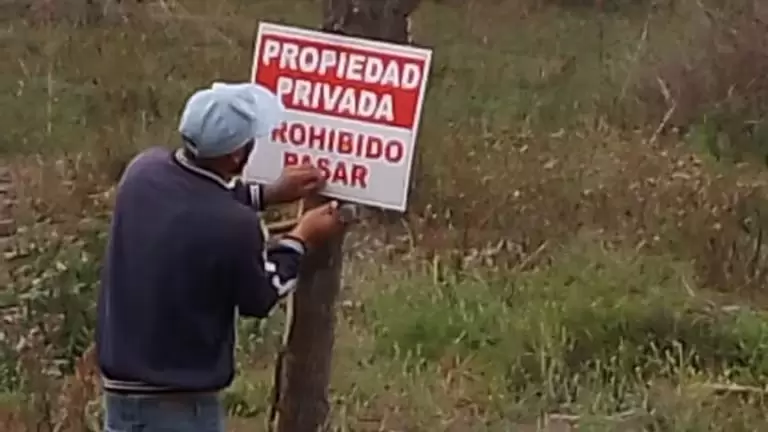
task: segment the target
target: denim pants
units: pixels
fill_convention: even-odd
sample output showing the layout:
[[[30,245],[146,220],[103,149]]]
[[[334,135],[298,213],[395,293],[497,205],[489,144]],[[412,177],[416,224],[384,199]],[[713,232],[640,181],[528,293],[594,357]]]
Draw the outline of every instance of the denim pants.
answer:
[[[215,393],[142,395],[112,393],[107,391],[104,397],[105,410],[104,432],[225,432],[225,414],[219,395]]]

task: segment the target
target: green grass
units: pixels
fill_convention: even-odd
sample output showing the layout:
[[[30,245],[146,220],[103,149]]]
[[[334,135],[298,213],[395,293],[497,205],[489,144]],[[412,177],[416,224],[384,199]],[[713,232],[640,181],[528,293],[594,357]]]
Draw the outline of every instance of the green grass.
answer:
[[[611,15],[549,6],[526,14],[518,1],[494,5],[425,2],[414,17],[416,40],[436,50],[422,126],[408,233],[391,227],[358,227],[349,241],[331,392],[334,423],[338,430],[479,431],[569,430],[549,413],[578,415],[579,431],[751,431],[767,429],[762,395],[720,394],[702,384],[728,381],[762,387],[768,376],[768,324],[757,295],[747,297],[741,285],[759,286],[766,259],[753,246],[762,239],[744,227],[746,222],[761,225],[738,211],[758,198],[765,178],[703,163],[669,140],[650,146],[633,131],[610,129],[607,118],[629,116],[622,104],[647,62],[684,46],[691,22],[686,13],[648,12],[634,8]],[[15,346],[34,329],[44,329],[49,341],[37,347],[37,370],[54,366],[68,374],[92,338],[93,310],[113,169],[140,148],[154,144],[175,145],[175,126],[181,105],[192,90],[216,80],[243,80],[249,71],[255,24],[261,19],[313,26],[320,22],[318,5],[308,0],[210,3],[186,0],[165,19],[138,13],[129,23],[90,25],[11,23],[10,37],[0,39],[0,61],[1,161],[8,161],[20,179],[18,250],[8,256],[14,282],[0,298],[1,307],[23,311],[0,340],[0,384],[11,399],[29,396],[34,367],[22,366]],[[241,373],[225,398],[238,430],[262,430],[271,385],[273,356],[282,331],[282,315],[278,312],[266,323],[242,322],[238,350]],[[729,295],[715,294],[722,281]]]
[[[184,99],[191,91],[216,79],[245,80],[250,70],[254,29],[258,18],[314,27],[319,20],[314,3],[300,0],[291,2],[265,1],[256,4],[224,3],[212,13],[196,2],[185,2],[170,19],[136,18],[130,26],[114,24],[82,28],[64,24],[46,26],[15,23],[10,37],[0,45],[4,58],[13,59],[0,65],[0,107],[5,113],[1,125],[9,132],[0,148],[5,152],[34,152],[51,149],[77,149],[87,145],[104,146],[104,134],[137,144],[154,141],[166,143],[173,137],[168,125],[173,124]],[[428,142],[444,140],[446,124],[465,132],[503,132],[521,123],[551,131],[572,126],[617,92],[632,67],[632,57],[646,17],[612,19],[554,9],[524,18],[505,8],[497,14],[483,8],[467,13],[460,7],[427,3],[417,13],[415,27],[419,43],[436,48],[424,123],[424,147],[427,156],[439,156]],[[670,19],[662,16],[652,21],[663,37]],[[198,18],[209,12],[210,22],[184,18],[190,15]],[[476,137],[463,148],[470,148],[478,143]],[[456,103],[443,103],[446,96]]]
[[[716,300],[693,285],[690,265],[664,256],[642,255],[632,251],[610,250],[590,238],[579,238],[551,253],[551,262],[529,271],[483,268],[455,271],[436,261],[403,260],[387,261],[378,251],[350,254],[344,277],[349,287],[342,294],[331,394],[335,424],[342,430],[472,430],[503,431],[543,424],[551,412],[579,416],[580,430],[752,431],[766,427],[762,397],[721,396],[701,384],[733,382],[761,386],[768,377],[768,323],[763,312],[749,308],[721,309]],[[49,323],[52,316],[64,318],[59,332],[48,333],[57,343],[47,355],[70,360],[88,344],[76,331],[90,328],[92,296],[97,288],[94,258],[104,243],[87,228],[75,239],[42,242],[17,271],[18,290],[33,312],[20,327]],[[272,382],[272,363],[284,322],[279,311],[262,326],[253,321],[242,321],[238,355],[241,373],[225,398],[231,414],[245,430],[264,424]],[[7,390],[25,392],[23,383]],[[632,412],[620,421],[609,417]]]
[[[355,264],[349,273],[368,277],[346,295],[360,305],[344,309],[338,343],[332,393],[336,420],[350,430],[364,430],[370,415],[377,427],[440,430],[507,430],[514,425],[533,425],[546,413],[567,413],[586,417],[585,430],[756,430],[767,425],[758,413],[763,408],[761,400],[727,400],[695,385],[707,382],[765,382],[768,370],[768,334],[763,313],[747,310],[725,313],[698,297],[692,297],[684,287],[691,272],[684,266],[662,258],[610,253],[586,242],[562,251],[551,265],[531,273],[449,274],[447,280],[435,280],[431,271],[379,268],[372,264]],[[231,392],[232,409],[260,420],[265,410],[271,375],[261,367],[240,377]],[[631,410],[626,429],[616,429],[616,422],[605,417]]]

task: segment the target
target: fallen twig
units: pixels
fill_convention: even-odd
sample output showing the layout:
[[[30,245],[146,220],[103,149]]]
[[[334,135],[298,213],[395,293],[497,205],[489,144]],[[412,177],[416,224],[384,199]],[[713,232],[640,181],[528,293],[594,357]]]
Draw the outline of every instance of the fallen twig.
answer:
[[[624,421],[639,414],[638,410],[632,409],[631,409],[613,414],[608,415],[594,416],[603,420],[610,421]],[[550,413],[545,416],[547,420],[552,420],[571,423],[576,423],[581,421],[584,416],[575,414],[555,413]]]
[[[665,114],[662,120],[654,132],[652,136],[649,141],[649,144],[654,144],[657,140],[659,136],[664,129],[674,113],[677,107],[677,103],[675,101]]]
[[[539,258],[548,247],[550,242],[547,240],[542,243],[535,251],[524,258],[512,271],[517,272],[525,271],[530,265],[534,263],[537,258]]]
[[[270,234],[277,235],[283,234],[289,231],[295,227],[298,223],[298,219],[291,219],[287,220],[284,220],[271,223],[266,226],[267,229]]]
[[[768,388],[763,387],[734,384],[716,383],[700,383],[691,385],[690,387],[696,387],[711,391],[718,395],[739,394],[768,395]]]

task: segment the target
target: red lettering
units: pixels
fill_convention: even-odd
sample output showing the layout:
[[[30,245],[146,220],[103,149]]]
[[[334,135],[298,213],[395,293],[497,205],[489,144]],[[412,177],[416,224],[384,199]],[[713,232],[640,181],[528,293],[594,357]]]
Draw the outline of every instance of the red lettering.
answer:
[[[351,132],[344,131],[340,131],[338,135],[339,135],[338,145],[337,150],[340,154],[348,154],[352,153],[353,149],[353,145],[354,137]]]
[[[316,148],[320,150],[325,150],[326,145],[325,138],[325,128],[321,127],[311,126],[309,128],[309,139],[308,144],[309,148]]]
[[[305,144],[306,140],[306,130],[303,124],[297,122],[292,124],[289,128],[288,133],[288,137],[291,143],[298,146]]]
[[[399,163],[402,159],[405,152],[404,145],[401,141],[397,140],[392,140],[387,143],[385,149],[385,158],[388,162],[393,163]]]
[[[381,138],[374,136],[368,136],[367,143],[365,153],[365,157],[369,159],[377,159],[381,157],[382,153],[383,142]]]
[[[327,157],[318,157],[314,158],[308,153],[285,152],[283,155],[283,167],[299,165],[310,164],[314,165],[320,169],[326,179],[331,183],[352,187],[364,189],[368,187],[370,173],[368,167],[364,165],[354,163],[350,165],[343,161],[334,161]]]
[[[331,177],[331,172],[329,168],[330,162],[328,158],[320,157],[322,158],[318,158],[317,165],[317,166],[322,172],[325,179],[327,180]]]
[[[365,189],[367,188],[368,180],[368,170],[366,166],[357,164],[353,164],[350,177],[350,186]]]
[[[382,136],[365,134],[342,129],[336,129],[317,125],[313,125],[297,122],[282,123],[270,132],[273,142],[288,144],[296,148],[304,146],[313,152],[293,151],[283,153],[283,167],[308,164],[318,167],[329,183],[356,188],[367,189],[370,181],[370,169],[367,165],[351,161],[337,160],[332,154],[354,155],[357,159],[379,160],[394,164],[402,163],[406,155],[406,144],[398,139],[386,139]]]
[[[329,152],[334,152],[335,150],[336,144],[335,146],[336,141],[337,131],[334,129],[323,129],[327,131],[327,135],[326,140],[327,141],[326,150]]]
[[[283,162],[283,166],[286,167],[291,166],[298,165],[298,162],[299,158],[297,154],[292,152],[286,152],[284,153]]]
[[[361,157],[364,150],[364,142],[367,137],[367,135],[359,134],[355,136],[354,150],[355,148],[355,156],[360,157]]]
[[[338,161],[334,170],[333,175],[330,181],[334,183],[339,183],[345,186],[347,186],[349,182],[348,180],[347,173],[346,164],[342,161]]]
[[[287,125],[286,122],[281,122],[280,126],[277,128],[273,129],[271,136],[272,141],[277,142],[286,143],[286,135],[285,137],[286,129]]]

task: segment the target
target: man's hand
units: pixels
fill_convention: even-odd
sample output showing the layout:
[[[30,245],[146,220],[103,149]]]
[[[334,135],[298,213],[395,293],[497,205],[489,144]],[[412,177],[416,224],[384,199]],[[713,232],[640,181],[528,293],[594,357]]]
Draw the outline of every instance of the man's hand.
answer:
[[[325,185],[325,178],[321,170],[311,165],[298,165],[286,167],[279,178],[272,184],[264,187],[263,196],[266,205],[289,203],[313,194],[321,190]]]
[[[297,226],[289,235],[302,241],[309,246],[315,245],[342,231],[346,225],[342,219],[339,210],[339,204],[336,200],[329,203],[312,209],[306,212],[299,221]]]

